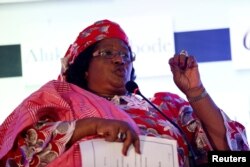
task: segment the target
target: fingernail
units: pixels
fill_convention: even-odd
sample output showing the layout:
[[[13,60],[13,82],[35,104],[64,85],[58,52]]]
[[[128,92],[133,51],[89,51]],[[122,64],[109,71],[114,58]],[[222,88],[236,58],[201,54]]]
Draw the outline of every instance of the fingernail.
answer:
[[[98,131],[98,135],[103,136],[104,134],[105,133],[99,132]]]
[[[188,54],[186,50],[182,50],[180,53],[180,55],[188,56]]]

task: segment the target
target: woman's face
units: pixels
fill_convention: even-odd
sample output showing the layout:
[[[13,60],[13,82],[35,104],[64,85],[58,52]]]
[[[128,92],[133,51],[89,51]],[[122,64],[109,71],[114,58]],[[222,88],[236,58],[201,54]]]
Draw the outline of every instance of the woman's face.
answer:
[[[126,93],[125,85],[128,80],[129,82],[132,69],[132,64],[130,52],[128,47],[122,40],[115,38],[111,38],[109,39],[105,39],[99,42],[94,52],[92,60],[90,61],[89,68],[85,75],[88,83],[88,89],[93,92],[99,95],[105,96],[122,95]]]

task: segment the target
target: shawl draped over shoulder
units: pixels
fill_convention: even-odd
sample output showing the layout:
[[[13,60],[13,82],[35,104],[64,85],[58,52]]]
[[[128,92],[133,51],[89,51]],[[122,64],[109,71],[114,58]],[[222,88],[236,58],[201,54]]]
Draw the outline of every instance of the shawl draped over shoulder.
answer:
[[[108,101],[103,99],[102,97],[97,96],[70,83],[54,80],[52,80],[44,85],[38,90],[32,94],[21,103],[6,119],[0,127],[0,160],[4,157],[13,146],[15,140],[19,133],[29,126],[36,123],[44,117],[48,117],[55,121],[73,121],[77,119],[89,117],[98,117],[110,119],[115,119],[125,121],[127,122],[139,133],[138,127],[137,126],[127,113],[117,107]],[[51,163],[53,167],[55,164],[60,165],[61,162],[65,166],[80,166],[81,162],[80,163],[79,150],[78,143],[76,143],[62,155]],[[73,153],[76,156],[72,156]],[[63,159],[63,161],[59,161]]]

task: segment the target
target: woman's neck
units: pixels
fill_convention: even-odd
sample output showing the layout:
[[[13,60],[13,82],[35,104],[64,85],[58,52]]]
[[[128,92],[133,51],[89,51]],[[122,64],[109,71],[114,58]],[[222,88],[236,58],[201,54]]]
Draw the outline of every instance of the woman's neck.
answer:
[[[88,88],[87,90],[97,95],[98,96],[103,97],[108,99],[109,97],[109,99],[114,97],[116,94],[112,93],[107,93],[99,92],[92,90]]]
[[[123,94],[116,92],[110,93],[98,92],[90,89],[86,89],[89,91],[97,95],[98,96],[102,97],[110,101],[111,100],[116,96],[120,96],[127,95],[128,92],[127,91],[124,95],[124,92]]]

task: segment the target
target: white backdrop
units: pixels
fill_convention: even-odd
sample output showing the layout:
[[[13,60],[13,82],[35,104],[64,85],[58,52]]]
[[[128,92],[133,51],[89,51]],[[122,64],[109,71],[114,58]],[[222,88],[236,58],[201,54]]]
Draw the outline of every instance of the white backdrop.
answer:
[[[55,79],[60,71],[60,57],[62,57],[70,44],[74,41],[79,32],[88,25],[97,20],[106,18],[108,19],[117,20],[134,40],[135,45],[141,45],[146,41],[147,45],[153,45],[156,47],[163,45],[169,49],[165,50],[161,54],[148,52],[139,53],[138,58],[143,64],[135,64],[138,68],[137,81],[141,88],[141,90],[147,97],[151,97],[154,92],[159,91],[168,91],[177,93],[184,97],[178,89],[174,86],[167,64],[168,58],[173,52],[174,47],[173,42],[173,32],[214,29],[223,28],[230,28],[232,55],[234,61],[203,63],[199,64],[202,80],[208,91],[215,101],[230,117],[243,123],[247,129],[248,136],[250,136],[250,91],[249,87],[250,83],[250,64],[249,59],[250,55],[250,51],[242,48],[241,40],[244,33],[248,31],[250,26],[249,20],[249,16],[250,1],[246,0],[205,0],[201,1],[197,0],[147,0],[65,0],[44,1],[6,4],[0,2],[0,45],[18,44],[22,44],[22,60],[25,65],[23,68],[24,77],[0,78],[0,124],[7,116],[23,99],[50,79]],[[151,56],[156,56],[153,59],[142,58]]]

